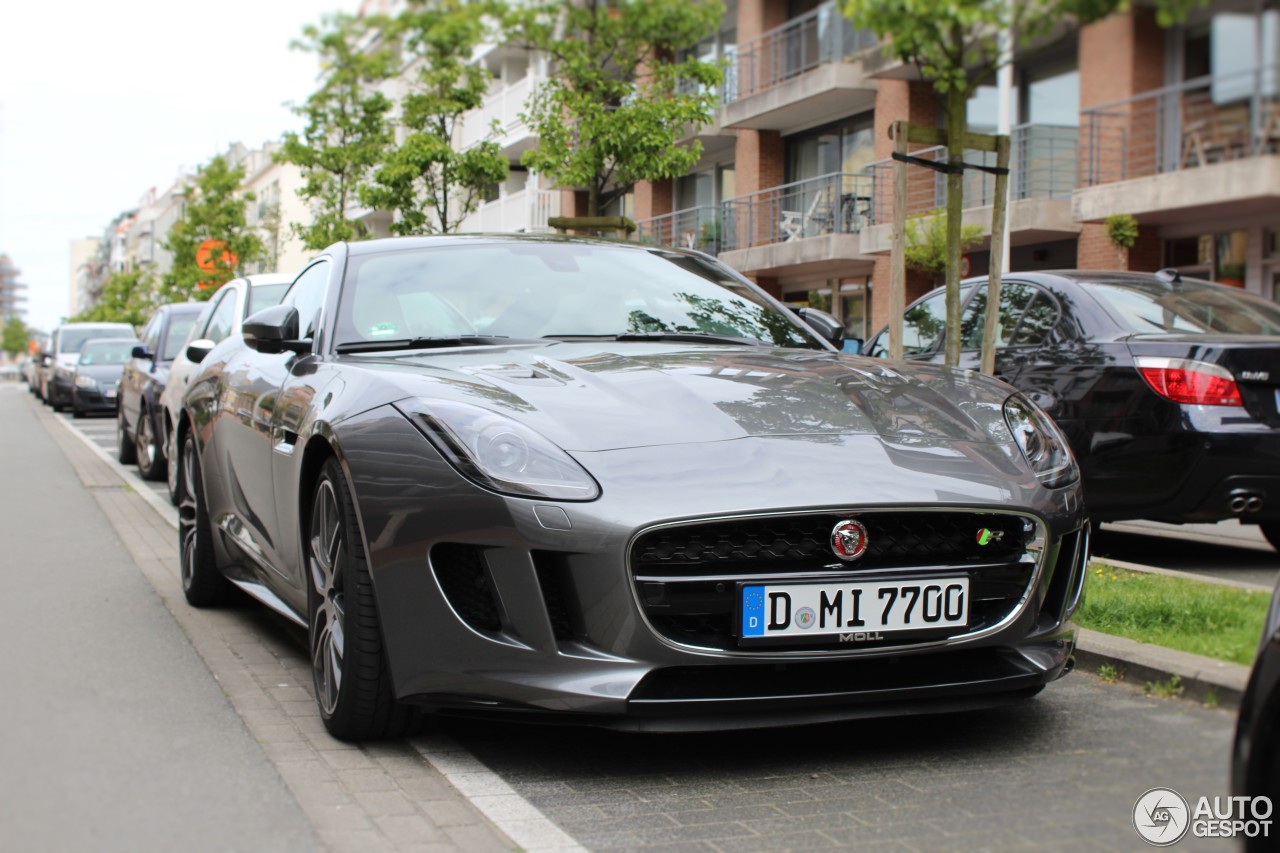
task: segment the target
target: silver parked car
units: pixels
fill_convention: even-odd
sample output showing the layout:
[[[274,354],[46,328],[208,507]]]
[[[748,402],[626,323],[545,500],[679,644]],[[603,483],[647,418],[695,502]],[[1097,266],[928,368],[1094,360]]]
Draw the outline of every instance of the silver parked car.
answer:
[[[790,311],[744,278],[701,253],[575,239],[442,236],[334,244],[297,278],[281,304],[246,318],[241,342],[225,341],[203,359],[178,419],[181,578],[189,603],[217,604],[233,584],[307,629],[320,716],[335,736],[361,739],[405,732],[434,712],[488,713],[533,720],[565,716],[596,725],[648,730],[728,728],[979,707],[1030,697],[1069,669],[1076,634],[1069,621],[1081,588],[1089,543],[1078,472],[1064,437],[1038,407],[1003,383],[966,371],[845,356],[834,347],[844,330],[823,314]]]

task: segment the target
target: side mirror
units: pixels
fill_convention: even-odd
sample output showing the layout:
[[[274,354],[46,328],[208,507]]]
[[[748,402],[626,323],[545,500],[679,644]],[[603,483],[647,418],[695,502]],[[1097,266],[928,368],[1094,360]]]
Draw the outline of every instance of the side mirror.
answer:
[[[53,359],[50,354],[46,353],[41,356],[39,361],[42,367],[50,367],[53,363]]]
[[[148,347],[144,344],[138,344],[133,347],[131,351],[131,357],[135,359],[152,359],[153,356]]]
[[[309,353],[311,349],[311,342],[298,340],[299,330],[299,316],[296,308],[290,305],[276,305],[257,312],[244,321],[242,329],[245,344],[256,351],[266,354],[272,354],[288,351],[299,353]]]
[[[200,363],[206,357],[216,344],[211,340],[207,339],[198,339],[188,344],[185,353],[188,360],[196,364]]]
[[[802,307],[793,309],[800,318],[821,337],[838,348],[842,346],[846,331],[842,323],[833,316],[823,311],[807,307]]]

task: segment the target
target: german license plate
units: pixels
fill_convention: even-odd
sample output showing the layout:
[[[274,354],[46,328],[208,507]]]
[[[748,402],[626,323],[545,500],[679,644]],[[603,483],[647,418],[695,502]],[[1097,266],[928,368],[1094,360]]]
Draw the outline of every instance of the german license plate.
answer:
[[[741,639],[745,642],[760,640],[817,637],[839,642],[874,639],[889,632],[924,631],[968,625],[969,583],[967,576],[925,580],[815,584],[742,585],[740,593]]]

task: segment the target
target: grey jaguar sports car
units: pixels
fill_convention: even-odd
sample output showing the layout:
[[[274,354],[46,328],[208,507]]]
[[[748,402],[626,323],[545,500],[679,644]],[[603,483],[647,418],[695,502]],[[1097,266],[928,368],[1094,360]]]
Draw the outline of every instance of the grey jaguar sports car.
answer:
[[[1008,386],[970,372],[855,357],[838,352],[839,326],[815,311],[791,311],[735,272],[696,252],[566,238],[474,236],[380,240],[331,246],[298,276],[281,303],[245,319],[242,335],[188,355],[200,361],[178,423],[181,575],[189,603],[209,607],[236,586],[307,629],[319,711],[330,732],[348,740],[399,735],[442,713],[479,713],[647,730],[735,728],[983,707],[1031,696],[1070,669],[1075,633],[1068,621],[1079,596],[1089,544],[1077,468],[1062,434],[1039,409]]]

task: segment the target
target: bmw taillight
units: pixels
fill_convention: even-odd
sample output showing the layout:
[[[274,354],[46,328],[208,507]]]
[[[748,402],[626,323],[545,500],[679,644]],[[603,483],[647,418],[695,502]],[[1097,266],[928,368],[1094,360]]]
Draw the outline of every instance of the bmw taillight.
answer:
[[[1155,392],[1167,399],[1177,403],[1201,405],[1243,406],[1237,383],[1231,373],[1221,366],[1196,360],[1155,357],[1135,357],[1135,364],[1139,373]]]

